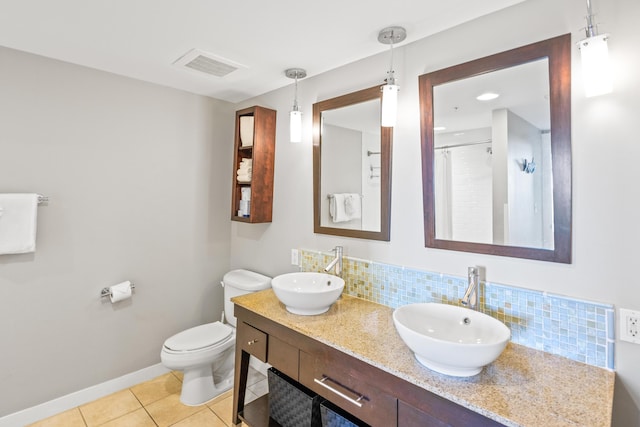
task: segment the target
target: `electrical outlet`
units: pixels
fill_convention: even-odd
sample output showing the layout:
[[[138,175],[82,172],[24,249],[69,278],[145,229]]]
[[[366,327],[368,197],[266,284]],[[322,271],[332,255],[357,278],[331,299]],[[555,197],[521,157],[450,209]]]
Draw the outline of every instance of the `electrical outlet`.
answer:
[[[620,340],[626,341],[638,344],[640,344],[640,312],[620,308],[619,310]]]
[[[291,249],[291,265],[295,265],[298,266],[299,264],[299,251],[296,249]]]

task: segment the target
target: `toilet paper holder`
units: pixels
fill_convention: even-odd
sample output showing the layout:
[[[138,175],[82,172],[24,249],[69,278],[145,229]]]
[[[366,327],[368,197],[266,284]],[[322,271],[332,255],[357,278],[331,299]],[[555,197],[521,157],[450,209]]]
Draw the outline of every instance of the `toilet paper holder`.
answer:
[[[102,289],[100,295],[102,297],[110,297],[112,293],[108,286]],[[132,283],[131,281],[130,286],[132,290],[135,289],[135,286],[133,282]]]

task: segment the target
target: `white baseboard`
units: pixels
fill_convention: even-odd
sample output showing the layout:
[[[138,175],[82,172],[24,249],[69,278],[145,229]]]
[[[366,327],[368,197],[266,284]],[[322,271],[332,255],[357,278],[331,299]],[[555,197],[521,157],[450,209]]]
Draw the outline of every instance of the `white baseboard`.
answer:
[[[0,427],[20,427],[68,410],[116,392],[133,386],[140,383],[153,379],[170,371],[161,364],[157,364],[102,383],[41,404],[0,418]]]

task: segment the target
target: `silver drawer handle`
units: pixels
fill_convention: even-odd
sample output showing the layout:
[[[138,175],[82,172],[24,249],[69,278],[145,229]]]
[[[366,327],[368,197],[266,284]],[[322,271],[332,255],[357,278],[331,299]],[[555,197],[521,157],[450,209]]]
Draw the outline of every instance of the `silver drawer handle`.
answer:
[[[250,346],[258,342],[258,340],[256,339],[250,341],[249,340],[247,344]]]
[[[362,407],[362,403],[360,403],[361,400],[366,399],[364,395],[359,395],[358,399],[353,399],[340,391],[330,386],[325,383],[326,381],[330,381],[340,385],[327,376],[323,376],[321,380],[314,378],[314,382],[320,385],[350,402],[358,407]]]

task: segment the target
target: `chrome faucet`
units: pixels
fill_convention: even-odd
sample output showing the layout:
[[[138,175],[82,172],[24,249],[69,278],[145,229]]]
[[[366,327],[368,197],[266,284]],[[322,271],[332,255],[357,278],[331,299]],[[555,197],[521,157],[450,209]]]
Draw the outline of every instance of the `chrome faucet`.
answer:
[[[468,286],[464,295],[460,302],[462,305],[466,306],[471,309],[476,310],[478,309],[478,305],[479,281],[479,271],[478,267],[468,267]]]
[[[335,267],[335,275],[341,277],[343,268],[343,246],[337,246],[331,251],[335,252],[335,258],[324,268],[325,272],[328,272]]]

